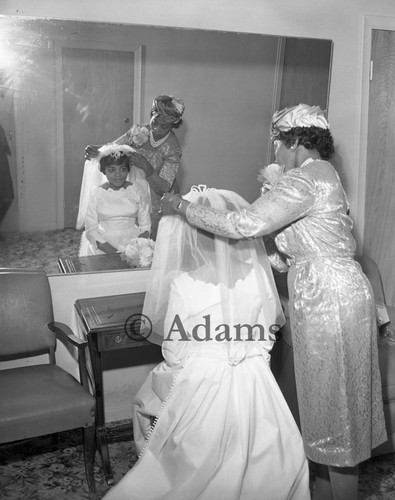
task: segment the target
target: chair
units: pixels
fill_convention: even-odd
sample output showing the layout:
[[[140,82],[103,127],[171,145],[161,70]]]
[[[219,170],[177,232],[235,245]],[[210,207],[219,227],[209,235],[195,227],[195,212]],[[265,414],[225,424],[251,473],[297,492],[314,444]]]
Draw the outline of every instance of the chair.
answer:
[[[381,376],[384,410],[388,439],[385,443],[372,450],[372,455],[377,456],[395,452],[395,343],[386,341],[379,335],[378,342],[379,364]],[[296,385],[294,372],[293,344],[288,320],[280,332],[280,338],[272,350],[271,363],[272,371],[298,425],[300,428],[300,420],[297,399]],[[365,256],[355,256],[372,286],[376,304],[386,304],[380,272],[376,263],[372,258]],[[287,277],[286,273],[275,273],[276,285],[283,305],[286,318],[288,318],[288,300]],[[390,320],[395,326],[395,307],[386,305]]]
[[[44,272],[9,269],[0,269],[0,361],[23,360],[15,367],[0,370],[0,443],[6,443],[83,427],[85,466],[89,492],[95,493],[93,468],[96,448],[95,443],[95,419],[96,407],[95,398],[89,393],[85,352],[88,344],[74,335],[67,325],[53,321],[53,311],[52,300],[48,277]],[[73,349],[77,347],[80,381],[56,364],[55,357],[57,338]],[[36,364],[47,357],[40,356],[39,361],[27,358],[48,353],[48,363]]]

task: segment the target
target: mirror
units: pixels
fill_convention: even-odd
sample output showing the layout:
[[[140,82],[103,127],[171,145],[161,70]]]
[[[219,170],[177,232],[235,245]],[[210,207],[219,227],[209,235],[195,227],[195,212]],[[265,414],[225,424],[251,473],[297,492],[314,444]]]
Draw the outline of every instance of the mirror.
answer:
[[[60,272],[57,259],[75,259],[81,232],[75,230],[84,160],[84,149],[87,144],[103,144],[120,136],[134,123],[147,123],[153,97],[162,93],[180,97],[185,103],[184,121],[180,128],[175,130],[183,151],[182,164],[177,178],[181,193],[186,193],[194,183],[235,190],[251,202],[260,194],[256,178],[258,170],[272,159],[269,131],[270,119],[274,110],[303,101],[327,108],[333,43],[329,40],[287,38],[279,36],[160,27],[12,17],[2,17],[0,21],[0,124],[5,134],[0,135],[2,180],[7,176],[11,180],[0,195],[12,203],[3,209],[0,225],[1,267],[42,267],[50,274]],[[73,270],[83,272],[83,266]]]

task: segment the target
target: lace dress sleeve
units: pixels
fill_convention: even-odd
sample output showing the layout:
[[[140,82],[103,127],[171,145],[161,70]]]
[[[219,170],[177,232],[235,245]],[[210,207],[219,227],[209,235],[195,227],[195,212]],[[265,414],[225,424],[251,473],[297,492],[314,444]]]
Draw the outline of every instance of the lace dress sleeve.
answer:
[[[132,146],[131,132],[132,128],[129,128],[125,133],[116,139],[110,142],[112,143],[120,145],[127,145]]]
[[[180,146],[169,149],[165,154],[161,165],[158,171],[154,171],[153,174],[146,179],[148,182],[152,190],[156,193],[161,196],[172,189],[180,165],[182,154]]]
[[[187,209],[187,216],[188,222],[195,226],[221,236],[238,239],[268,235],[301,218],[308,214],[315,202],[315,188],[314,181],[299,170],[298,172],[290,172],[284,175],[281,181],[270,191],[256,200],[249,208],[236,212],[213,210],[197,204],[190,204]]]
[[[272,267],[280,272],[287,272],[289,269],[289,265],[286,257],[283,253],[279,251],[277,247],[273,237],[271,235],[267,235],[263,237],[263,238],[268,258]]]

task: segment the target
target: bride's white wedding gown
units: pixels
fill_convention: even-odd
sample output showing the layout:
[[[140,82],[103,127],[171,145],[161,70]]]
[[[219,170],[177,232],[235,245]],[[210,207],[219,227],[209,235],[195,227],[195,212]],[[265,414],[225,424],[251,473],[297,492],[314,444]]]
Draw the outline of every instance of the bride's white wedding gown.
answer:
[[[263,304],[252,272],[228,291],[233,319],[229,329],[230,335],[235,338],[234,324],[263,325],[264,331],[254,328],[254,340],[196,340],[208,334],[213,338],[219,333],[225,331],[220,289],[217,285],[194,280],[187,274],[180,275],[172,284],[165,325],[165,339],[162,349],[165,360],[152,371],[138,393],[134,406],[134,425],[136,446],[141,450],[139,461],[105,497],[105,500],[260,500],[309,500],[308,468],[300,433],[270,369],[270,350],[273,344],[269,330],[270,326],[283,320],[272,281],[267,281],[267,301]],[[184,332],[188,332],[188,341],[182,340]]]

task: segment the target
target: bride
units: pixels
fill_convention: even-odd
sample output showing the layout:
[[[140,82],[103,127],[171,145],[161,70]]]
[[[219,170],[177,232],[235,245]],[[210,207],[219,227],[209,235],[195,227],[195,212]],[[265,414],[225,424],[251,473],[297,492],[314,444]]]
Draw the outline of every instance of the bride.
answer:
[[[76,228],[84,230],[81,237],[79,256],[101,255],[107,253],[115,253],[123,250],[134,238],[148,238],[150,234],[151,222],[150,216],[151,204],[149,185],[137,168],[130,165],[130,157],[134,149],[126,145],[109,144],[101,147],[97,158],[85,162],[83,178],[81,188],[79,209]]]
[[[150,341],[161,344],[164,360],[149,375],[136,397],[133,413],[134,437],[140,455],[137,464],[104,496],[105,500],[135,499],[188,500],[202,499],[255,500],[262,498],[270,500],[309,500],[308,469],[300,433],[270,369],[270,351],[275,340],[275,334],[285,321],[262,240],[229,240],[192,227],[180,217],[162,217],[159,227],[155,254],[147,287],[143,316],[146,320],[142,332]],[[249,205],[246,201],[234,192],[198,187],[190,192],[184,199],[213,208],[240,210]]]

